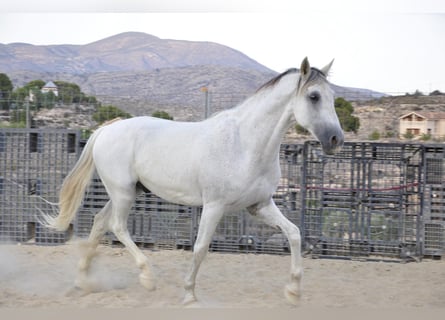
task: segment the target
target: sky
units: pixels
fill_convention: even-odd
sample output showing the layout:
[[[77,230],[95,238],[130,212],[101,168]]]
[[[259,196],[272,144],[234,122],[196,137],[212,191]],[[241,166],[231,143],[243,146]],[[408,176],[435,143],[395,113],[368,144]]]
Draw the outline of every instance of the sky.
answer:
[[[61,44],[87,44],[121,32],[134,31],[144,32],[161,38],[183,40],[216,42],[240,51],[269,68],[278,72],[299,66],[304,57],[308,57],[311,65],[321,68],[335,58],[329,81],[338,85],[371,89],[376,91],[397,94],[419,90],[426,93],[436,90],[445,91],[445,1],[441,0],[340,0],[336,1],[322,0],[301,1],[295,0],[130,0],[78,0],[69,2],[57,0],[16,0],[3,3],[0,9],[0,43],[24,42],[38,45]]]

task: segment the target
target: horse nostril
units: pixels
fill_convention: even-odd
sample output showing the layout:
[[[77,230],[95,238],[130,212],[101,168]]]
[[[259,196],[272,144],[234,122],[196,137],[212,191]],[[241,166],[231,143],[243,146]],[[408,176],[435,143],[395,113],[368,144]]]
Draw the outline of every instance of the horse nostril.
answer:
[[[331,145],[333,146],[337,146],[339,142],[337,136],[332,136],[331,139]]]

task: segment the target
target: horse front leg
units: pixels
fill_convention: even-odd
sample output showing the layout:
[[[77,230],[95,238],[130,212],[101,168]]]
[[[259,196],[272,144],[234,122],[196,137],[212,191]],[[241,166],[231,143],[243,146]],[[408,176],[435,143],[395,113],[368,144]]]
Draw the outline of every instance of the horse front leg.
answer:
[[[292,304],[298,304],[301,296],[302,288],[302,282],[303,272],[301,250],[301,237],[299,228],[286,218],[277,207],[273,200],[271,198],[269,202],[262,204],[258,204],[248,208],[248,210],[252,215],[257,217],[267,224],[273,227],[279,227],[288,239],[291,253],[291,276],[290,283],[285,286],[284,293],[287,300]]]
[[[204,205],[199,226],[197,238],[193,250],[193,255],[191,267],[185,279],[185,296],[182,304],[189,304],[197,301],[195,293],[195,289],[196,277],[201,264],[208,251],[211,240],[218,224],[224,213],[222,209],[217,206]]]

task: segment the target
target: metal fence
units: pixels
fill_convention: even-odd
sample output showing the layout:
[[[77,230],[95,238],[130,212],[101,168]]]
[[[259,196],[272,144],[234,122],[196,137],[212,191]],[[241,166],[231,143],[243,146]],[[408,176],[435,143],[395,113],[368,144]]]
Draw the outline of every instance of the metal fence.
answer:
[[[445,147],[438,145],[369,143],[346,143],[341,152],[334,156],[324,156],[318,142],[308,142],[303,145],[282,144],[280,154],[282,177],[274,197],[278,206],[289,219],[300,227],[303,238],[303,250],[314,257],[325,256],[366,259],[407,259],[428,256],[441,257],[445,252]],[[55,232],[42,227],[35,216],[41,211],[54,211],[59,188],[64,178],[77,160],[83,145],[77,130],[0,129],[0,239],[16,242],[32,242],[43,245],[62,244],[72,237],[86,237],[91,229],[95,215],[109,199],[99,178],[95,176],[73,224],[67,232]],[[137,197],[129,216],[128,227],[135,242],[141,246],[157,249],[193,248],[202,208],[171,204],[149,192]],[[244,211],[228,213],[219,224],[209,248],[214,251],[288,254],[289,248],[287,240],[280,231],[265,225]],[[104,242],[111,244],[118,242],[112,233],[105,235]]]
[[[314,254],[353,257],[370,257],[374,256],[399,257],[420,256],[422,252],[422,231],[421,227],[422,211],[422,193],[423,145],[361,143],[347,143],[338,155],[327,157],[321,155],[319,146],[314,143],[306,143],[304,171],[305,183],[303,190],[304,205],[303,224],[305,244]]]
[[[24,242],[33,239],[39,244],[56,244],[65,242],[69,232],[63,233],[55,233],[42,227],[35,219],[39,209],[48,210],[53,207],[45,201],[57,202],[58,189],[67,173],[77,160],[79,153],[79,132],[72,130],[53,130],[1,129],[0,134],[0,236],[4,240]]]
[[[423,210],[423,217],[424,239],[423,243],[425,255],[436,256],[440,256],[445,254],[445,145],[427,145],[425,148],[425,184]]]

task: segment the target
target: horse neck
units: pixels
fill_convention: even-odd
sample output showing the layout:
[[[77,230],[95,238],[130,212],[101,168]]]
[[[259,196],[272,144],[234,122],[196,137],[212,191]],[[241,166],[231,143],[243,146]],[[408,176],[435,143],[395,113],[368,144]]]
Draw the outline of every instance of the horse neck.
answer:
[[[289,75],[273,87],[264,89],[249,99],[242,105],[237,108],[240,129],[246,145],[254,151],[252,154],[264,161],[270,161],[271,158],[275,159],[279,151],[281,142],[285,134],[293,122],[293,116],[289,103],[295,92],[296,85],[298,80],[298,75]]]

